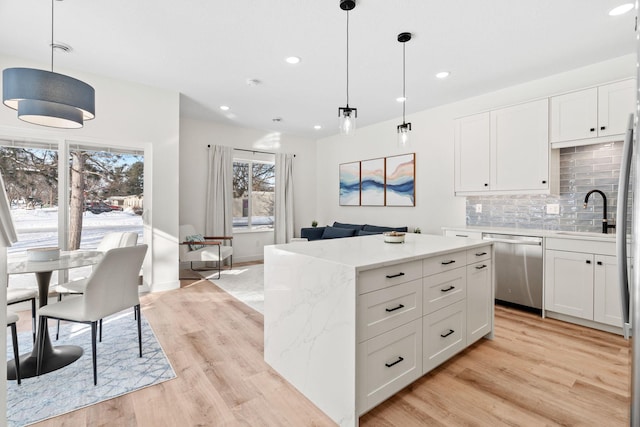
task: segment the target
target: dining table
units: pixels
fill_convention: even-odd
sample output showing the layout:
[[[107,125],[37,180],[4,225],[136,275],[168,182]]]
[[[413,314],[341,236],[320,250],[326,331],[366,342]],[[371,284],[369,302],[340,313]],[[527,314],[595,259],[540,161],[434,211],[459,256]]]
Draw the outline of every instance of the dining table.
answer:
[[[60,252],[59,259],[43,261],[33,261],[28,259],[27,255],[10,256],[7,262],[7,271],[8,275],[34,273],[37,281],[39,297],[39,308],[48,304],[48,296],[51,277],[53,272],[98,264],[105,253],[97,251],[79,250]],[[83,355],[83,350],[80,346],[66,345],[53,346],[49,337],[48,327],[40,328],[39,326],[32,352],[21,355],[19,360],[21,378],[28,378],[57,370],[74,362]],[[9,360],[7,364],[7,379],[16,379],[15,360]],[[38,358],[38,349],[41,342],[44,346],[40,373],[37,372]]]

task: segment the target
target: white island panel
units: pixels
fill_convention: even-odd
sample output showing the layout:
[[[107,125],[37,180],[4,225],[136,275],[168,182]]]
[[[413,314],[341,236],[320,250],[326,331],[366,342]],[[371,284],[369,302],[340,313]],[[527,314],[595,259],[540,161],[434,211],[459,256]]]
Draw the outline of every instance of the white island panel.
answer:
[[[317,258],[293,253],[274,246],[265,247],[265,311],[264,315],[265,341],[265,361],[339,425],[344,426],[358,425],[354,404],[356,397],[355,382],[356,332],[355,295],[356,277],[354,268]],[[285,246],[303,245],[307,243],[296,243]]]

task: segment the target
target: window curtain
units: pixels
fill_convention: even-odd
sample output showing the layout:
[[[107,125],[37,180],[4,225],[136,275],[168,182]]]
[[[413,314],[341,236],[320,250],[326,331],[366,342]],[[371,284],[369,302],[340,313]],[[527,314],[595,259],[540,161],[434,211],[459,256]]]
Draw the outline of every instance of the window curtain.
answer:
[[[293,161],[294,155],[291,154],[277,153],[275,163],[276,174],[275,185],[275,222],[274,227],[276,244],[289,243],[294,236],[293,181]]]
[[[218,146],[214,145],[209,149],[208,158],[208,171],[206,201],[205,214],[206,214],[205,225],[205,234],[211,236],[232,236],[233,232],[233,225],[232,206],[233,198],[232,194],[233,188],[233,149],[230,147]]]

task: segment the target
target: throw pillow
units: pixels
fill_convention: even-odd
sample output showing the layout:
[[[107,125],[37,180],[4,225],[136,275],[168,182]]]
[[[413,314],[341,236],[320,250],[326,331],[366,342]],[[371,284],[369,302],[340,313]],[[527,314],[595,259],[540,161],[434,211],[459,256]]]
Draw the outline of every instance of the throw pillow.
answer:
[[[202,234],[196,234],[194,235],[190,235],[185,237],[185,241],[190,242],[202,242],[206,240]],[[188,244],[189,248],[191,251],[200,249],[205,247],[207,245],[197,244]]]
[[[329,227],[325,227],[322,237],[322,239],[329,239],[347,237],[351,237],[355,235],[356,230],[347,228]]]
[[[371,225],[365,224],[362,231],[376,232],[380,233],[385,232],[395,231],[402,232],[407,232],[408,228],[406,227],[388,227]]]
[[[333,225],[333,227],[342,228],[346,228],[350,229],[361,230],[363,226],[364,225],[358,224],[350,224],[346,223],[334,222]]]

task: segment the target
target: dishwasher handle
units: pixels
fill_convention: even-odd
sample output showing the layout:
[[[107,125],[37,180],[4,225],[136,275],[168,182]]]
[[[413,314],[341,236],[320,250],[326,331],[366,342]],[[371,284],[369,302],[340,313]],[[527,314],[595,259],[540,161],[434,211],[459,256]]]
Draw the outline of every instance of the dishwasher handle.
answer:
[[[507,236],[509,237],[513,237],[515,238],[494,237],[494,235],[483,235],[482,240],[493,242],[522,245],[538,246],[542,246],[542,239],[537,237],[533,237],[517,238],[521,236]]]

